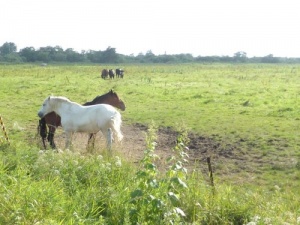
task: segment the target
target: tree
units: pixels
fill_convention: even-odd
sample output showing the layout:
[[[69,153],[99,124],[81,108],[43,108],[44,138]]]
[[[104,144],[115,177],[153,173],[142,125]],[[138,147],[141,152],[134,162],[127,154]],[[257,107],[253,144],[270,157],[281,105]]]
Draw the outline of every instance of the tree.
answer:
[[[32,62],[36,61],[37,57],[37,54],[34,48],[35,47],[27,47],[25,48],[20,50],[19,54],[21,54],[19,55],[25,59],[25,61],[30,62]]]
[[[148,50],[145,55],[144,57],[146,62],[154,62],[156,57],[154,53],[150,50]]]
[[[87,59],[94,63],[102,63],[103,61],[103,56],[102,51],[96,51],[90,50],[87,54]]]
[[[189,62],[193,62],[194,60],[193,56],[191,55],[193,54],[178,54],[180,55],[176,55],[176,56],[180,62],[185,62],[183,63]]]
[[[50,53],[49,52],[42,49],[41,49],[37,51],[37,59],[35,60],[44,62],[48,63],[50,60],[50,55],[49,57]]]
[[[3,44],[0,48],[0,55],[4,55],[3,56],[8,54],[15,53],[17,51],[17,47],[14,43],[10,42],[7,42]]]
[[[266,56],[261,58],[261,62],[264,63],[278,63],[280,61],[279,58],[273,56],[273,54],[270,54]]]
[[[111,48],[110,46],[102,53],[103,55],[103,62],[106,63],[113,63],[117,61],[118,55],[116,54],[116,50],[115,48]]]
[[[246,62],[247,58],[247,53],[242,51],[238,51],[240,52],[236,52],[234,55],[234,58],[236,62]]]
[[[17,63],[21,63],[22,62],[22,58],[18,55],[20,54],[14,53],[9,53],[11,54],[7,54],[3,57],[5,62]]]
[[[84,55],[79,53],[75,51],[71,48],[67,48],[69,49],[66,49],[65,54],[66,52],[66,58],[68,62],[83,62],[85,59]]]

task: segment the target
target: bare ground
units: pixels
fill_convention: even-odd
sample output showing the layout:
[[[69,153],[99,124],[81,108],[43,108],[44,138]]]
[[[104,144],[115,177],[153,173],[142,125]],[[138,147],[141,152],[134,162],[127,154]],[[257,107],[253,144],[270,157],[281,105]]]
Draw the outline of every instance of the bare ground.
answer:
[[[257,173],[256,168],[259,168],[264,162],[258,157],[250,163],[247,163],[252,156],[242,151],[238,145],[220,143],[209,137],[204,137],[194,133],[189,133],[189,141],[187,154],[189,155],[189,163],[185,166],[189,169],[200,170],[205,173],[208,173],[207,158],[210,156],[214,173],[220,174],[227,177],[232,175],[246,172],[246,180],[253,179],[255,178],[251,174]],[[141,124],[135,124],[131,125],[127,124],[123,124],[122,129],[124,136],[122,143],[113,143],[112,151],[118,151],[117,153],[137,164],[143,157],[146,146],[146,137],[147,127]],[[170,128],[163,127],[158,129],[157,134],[157,144],[155,148],[155,152],[160,158],[154,163],[161,169],[163,169],[167,166],[165,162],[168,157],[174,154],[172,150],[176,145],[176,141],[178,136],[177,132]],[[79,151],[83,154],[88,153],[87,146],[88,135],[78,133],[73,136],[73,142],[72,151]],[[106,148],[104,136],[99,132],[96,136],[95,147],[92,149],[94,155],[100,153]],[[58,148],[64,149],[65,141],[65,136],[61,128],[56,130],[55,141]]]

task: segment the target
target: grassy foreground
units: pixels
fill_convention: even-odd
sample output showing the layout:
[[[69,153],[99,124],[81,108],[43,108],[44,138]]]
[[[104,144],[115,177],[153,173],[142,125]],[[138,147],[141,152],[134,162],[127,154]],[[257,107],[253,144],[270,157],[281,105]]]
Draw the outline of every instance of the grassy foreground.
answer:
[[[299,142],[300,120],[299,98],[300,82],[300,65],[216,65],[184,64],[182,65],[126,65],[125,80],[103,80],[99,78],[102,66],[55,66],[41,67],[33,65],[0,66],[0,112],[11,140],[11,145],[7,145],[1,132],[0,165],[0,224],[188,224],[267,224],[300,224],[300,198],[299,193],[300,163]],[[229,165],[215,165],[215,169],[219,171],[215,181],[215,190],[207,183],[206,175],[198,171],[186,171],[185,156],[186,150],[184,146],[186,139],[183,132],[178,145],[174,150],[177,157],[169,162],[170,168],[164,172],[158,171],[155,164],[155,130],[150,129],[147,138],[147,146],[144,157],[137,166],[130,164],[120,156],[107,157],[105,149],[101,154],[83,156],[66,150],[58,154],[51,151],[42,152],[35,143],[37,119],[36,113],[45,97],[51,94],[65,96],[78,102],[84,102],[111,89],[116,90],[127,104],[127,109],[122,115],[126,123],[140,123],[151,124],[152,119],[157,125],[177,127],[183,124],[191,130],[205,136],[211,137],[225,146],[229,144],[238,146],[239,151],[235,157],[245,157],[245,162],[249,167],[260,165],[251,172],[241,171],[232,175],[241,180],[238,185],[226,176],[222,177],[222,173]]]

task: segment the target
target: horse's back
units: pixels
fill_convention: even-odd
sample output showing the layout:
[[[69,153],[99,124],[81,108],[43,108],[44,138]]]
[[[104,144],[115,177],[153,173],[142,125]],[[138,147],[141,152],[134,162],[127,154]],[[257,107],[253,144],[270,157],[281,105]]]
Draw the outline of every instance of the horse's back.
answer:
[[[81,106],[81,110],[74,114],[74,118],[68,117],[67,121],[68,120],[78,124],[79,127],[83,126],[85,130],[86,129],[90,126],[92,130],[98,129],[102,130],[108,128],[106,127],[110,127],[112,123],[116,123],[121,125],[121,116],[119,112],[112,106],[107,104],[99,104],[97,105],[85,106]]]
[[[123,136],[120,129],[121,127],[122,122],[121,115],[113,106],[106,104],[101,104],[91,107],[91,110],[94,110],[90,118],[97,127],[106,136],[108,129],[111,128],[119,141],[122,140]]]
[[[98,105],[84,106],[91,109],[90,110],[90,111],[94,111],[97,115],[105,116],[110,118],[115,115],[120,113],[112,106],[107,104],[96,104]]]

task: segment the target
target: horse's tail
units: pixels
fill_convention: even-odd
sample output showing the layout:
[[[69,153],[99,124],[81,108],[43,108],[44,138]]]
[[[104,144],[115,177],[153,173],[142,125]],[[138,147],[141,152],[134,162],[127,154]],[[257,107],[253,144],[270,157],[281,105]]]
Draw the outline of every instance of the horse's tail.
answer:
[[[116,112],[112,117],[112,128],[114,133],[115,133],[118,140],[119,141],[121,141],[123,139],[123,135],[121,131],[121,126],[122,122],[121,115],[117,110]]]

